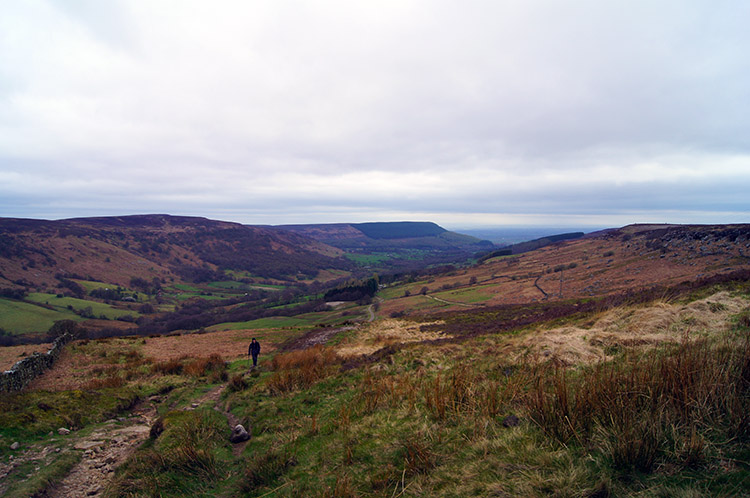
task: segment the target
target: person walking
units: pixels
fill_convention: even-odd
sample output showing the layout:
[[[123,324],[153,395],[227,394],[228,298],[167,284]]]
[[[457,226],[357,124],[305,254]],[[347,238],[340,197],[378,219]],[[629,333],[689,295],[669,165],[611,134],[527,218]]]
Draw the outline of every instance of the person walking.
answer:
[[[249,347],[248,354],[252,357],[253,367],[257,367],[257,359],[261,348],[259,343],[253,337]]]

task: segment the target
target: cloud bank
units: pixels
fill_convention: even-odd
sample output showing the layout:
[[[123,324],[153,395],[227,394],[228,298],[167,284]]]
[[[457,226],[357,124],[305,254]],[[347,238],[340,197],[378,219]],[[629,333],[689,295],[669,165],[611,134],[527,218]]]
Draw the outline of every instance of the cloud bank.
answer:
[[[750,60],[748,56],[750,4],[738,1],[598,2],[390,1],[366,2],[219,1],[35,0],[4,3],[0,32],[0,216],[51,218],[157,212],[194,215],[252,223],[295,223],[424,218],[451,226],[522,224],[615,225],[636,222],[744,222],[750,213]]]

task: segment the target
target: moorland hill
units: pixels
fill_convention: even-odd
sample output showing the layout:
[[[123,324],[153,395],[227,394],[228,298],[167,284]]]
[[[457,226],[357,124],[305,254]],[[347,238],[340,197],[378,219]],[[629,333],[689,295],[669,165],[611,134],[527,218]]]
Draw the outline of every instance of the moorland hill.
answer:
[[[21,392],[0,396],[0,494],[11,496],[206,496],[291,497],[632,496],[750,496],[750,340],[750,226],[633,225],[564,240],[521,254],[496,254],[472,264],[447,265],[335,283],[339,301],[325,303],[326,286],[270,286],[256,297],[239,281],[178,284],[159,295],[140,293],[138,305],[158,308],[139,317],[138,327],[119,337],[85,336],[68,343],[55,365]],[[263,344],[259,368],[249,369],[246,349],[251,336]],[[0,348],[7,358],[29,356],[28,345]],[[351,301],[342,299],[357,289],[372,293]],[[249,439],[236,437],[238,424],[249,430]]]
[[[40,286],[54,284],[56,275],[100,281],[127,286],[134,277],[150,281],[155,278],[165,282],[190,282],[216,280],[217,276],[222,279],[225,270],[232,270],[266,278],[293,280],[299,275],[313,280],[322,269],[349,269],[353,265],[342,257],[342,251],[294,233],[202,218],[164,215],[136,215],[132,216],[71,219],[55,221],[23,219],[0,219],[0,285]]]

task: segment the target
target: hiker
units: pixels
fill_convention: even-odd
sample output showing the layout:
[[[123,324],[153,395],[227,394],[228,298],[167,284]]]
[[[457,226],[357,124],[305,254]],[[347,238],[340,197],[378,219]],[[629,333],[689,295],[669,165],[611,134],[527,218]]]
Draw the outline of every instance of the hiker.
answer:
[[[260,346],[259,342],[257,342],[255,338],[253,338],[250,344],[248,354],[252,356],[253,366],[253,367],[257,366],[257,359],[260,352]]]

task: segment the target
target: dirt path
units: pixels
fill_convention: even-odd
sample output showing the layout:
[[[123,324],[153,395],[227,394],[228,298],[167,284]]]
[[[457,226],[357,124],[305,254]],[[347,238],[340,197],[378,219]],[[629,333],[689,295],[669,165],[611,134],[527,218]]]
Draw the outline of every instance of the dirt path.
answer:
[[[209,402],[213,404],[213,409],[225,416],[230,429],[234,429],[236,425],[240,424],[239,420],[236,416],[226,409],[226,406],[222,406],[220,401],[221,397],[227,386],[227,384],[223,384],[214,388],[195,400],[191,405],[191,409],[194,409],[204,403]],[[240,455],[248,443],[248,441],[240,443],[234,443],[232,446],[233,455],[238,456]],[[246,430],[250,433],[251,428],[246,426]]]
[[[46,498],[68,498],[100,495],[112,477],[115,468],[122,464],[148,437],[152,423],[156,415],[156,400],[152,399],[142,403],[134,409],[132,417],[123,421],[125,425],[119,426],[117,421],[112,420],[103,424],[89,435],[74,443],[73,448],[84,451],[83,459],[76,465],[67,476],[45,493]]]
[[[436,301],[439,302],[450,305],[457,305],[471,308],[475,308],[478,306],[482,306],[479,304],[475,305],[464,303],[454,301],[450,301],[446,300],[430,295],[425,295],[425,297],[427,297]]]
[[[73,498],[101,495],[113,476],[114,470],[120,465],[149,437],[150,429],[156,417],[156,406],[160,400],[155,397],[136,407],[131,417],[125,421],[125,425],[119,427],[117,421],[108,421],[88,436],[81,439],[74,443],[73,448],[84,452],[83,458],[66,477],[47,491],[45,498]],[[239,422],[238,418],[221,406],[220,399],[227,385],[223,384],[214,388],[195,399],[187,409],[192,410],[205,403],[211,403],[212,407],[226,417],[229,428],[234,428]],[[243,451],[247,443],[233,444],[233,453],[237,456]]]
[[[321,328],[312,330],[281,347],[282,351],[289,351],[300,350],[312,347],[319,344],[325,344],[334,336],[338,333],[344,331],[355,329],[357,327],[351,326],[350,327],[332,328]]]

